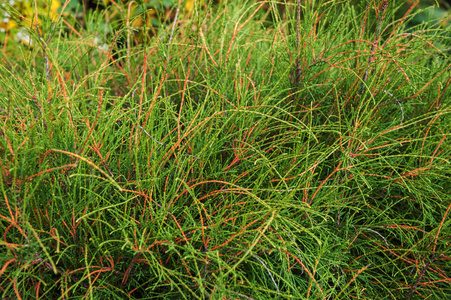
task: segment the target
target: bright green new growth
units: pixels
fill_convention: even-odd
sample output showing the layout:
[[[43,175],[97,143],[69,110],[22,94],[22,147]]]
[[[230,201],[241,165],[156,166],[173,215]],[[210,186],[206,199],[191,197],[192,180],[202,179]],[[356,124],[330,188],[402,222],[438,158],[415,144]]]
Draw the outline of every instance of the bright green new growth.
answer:
[[[348,1],[303,1],[298,13],[296,3],[224,1],[195,9],[189,17],[178,11],[177,22],[159,30],[158,35],[135,44],[130,19],[125,15],[122,29],[107,39],[108,50],[95,41],[103,32],[97,25],[104,16],[94,13],[87,16],[85,29],[70,29],[65,23],[49,24],[40,33],[30,32],[38,42],[17,58],[3,54],[0,69],[1,166],[0,241],[0,294],[2,298],[43,299],[266,299],[442,299],[451,294],[450,163],[450,94],[449,29],[427,23],[414,27],[407,26],[416,9],[398,16],[399,3],[380,0],[351,5]],[[113,46],[117,40],[125,41],[123,49]]]

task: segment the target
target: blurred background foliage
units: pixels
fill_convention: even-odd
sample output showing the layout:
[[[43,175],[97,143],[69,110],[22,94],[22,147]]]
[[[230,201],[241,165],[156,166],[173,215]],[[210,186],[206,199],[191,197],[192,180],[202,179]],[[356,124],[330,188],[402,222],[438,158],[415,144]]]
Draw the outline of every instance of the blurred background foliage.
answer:
[[[206,9],[208,5],[216,5],[227,0],[65,0],[0,0],[0,44],[5,52],[14,52],[18,43],[33,46],[33,39],[39,38],[41,34],[44,40],[54,34],[55,30],[59,30],[55,24],[62,20],[65,29],[77,33],[87,29],[91,32],[98,32],[98,36],[95,41],[100,49],[108,50],[109,46],[107,41],[113,36],[116,44],[124,44],[124,35],[117,35],[118,30],[125,28],[133,32],[134,44],[142,43],[146,38],[157,34],[159,29],[167,27],[174,20],[177,10],[187,19],[197,9]],[[434,26],[450,27],[451,5],[451,0],[404,0],[398,2],[400,6],[397,17],[401,17],[412,8],[416,12],[415,17],[407,25],[411,27],[425,23],[430,28]],[[266,14],[272,8],[277,7],[277,13],[283,17],[286,12],[284,3],[293,3],[297,0],[284,0],[278,2],[277,6],[267,4],[265,14],[270,17],[265,17],[265,24],[270,26],[275,13]],[[355,0],[352,2],[363,9],[366,5],[374,5],[373,1]],[[312,0],[301,0],[305,4],[319,2]]]
[[[199,6],[205,1],[191,0],[66,0],[2,0],[0,7],[0,43],[6,44],[9,38],[13,38],[11,42],[18,42],[33,46],[32,36],[38,25],[41,33],[50,24],[57,22],[60,16],[64,15],[64,23],[78,31],[88,26],[88,17],[96,16],[97,28],[102,30],[105,35],[113,33],[126,22],[126,26],[135,31],[147,31],[151,34],[155,34],[156,30],[173,19],[176,7],[182,7],[184,11],[188,13],[194,9],[195,4]]]

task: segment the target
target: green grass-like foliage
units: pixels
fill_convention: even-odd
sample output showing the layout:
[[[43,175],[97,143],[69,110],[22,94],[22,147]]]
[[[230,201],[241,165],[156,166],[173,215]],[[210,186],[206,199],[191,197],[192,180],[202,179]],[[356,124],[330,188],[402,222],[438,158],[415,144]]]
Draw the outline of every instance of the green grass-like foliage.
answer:
[[[162,26],[157,35],[134,42],[132,23],[124,10],[122,27],[104,39],[106,46],[97,42],[105,27],[105,15],[93,12],[85,16],[84,27],[77,26],[77,20],[62,16],[56,23],[43,24],[40,33],[30,27],[33,46],[19,48],[22,55],[3,55],[0,66],[1,172],[0,233],[0,295],[2,299],[295,299],[447,299],[451,293],[450,133],[451,75],[449,31],[437,22],[406,26],[417,12],[414,7],[399,17],[395,14],[404,1],[302,1],[298,11],[297,3],[238,1],[199,5],[186,16],[182,8],[173,12],[174,25]]]

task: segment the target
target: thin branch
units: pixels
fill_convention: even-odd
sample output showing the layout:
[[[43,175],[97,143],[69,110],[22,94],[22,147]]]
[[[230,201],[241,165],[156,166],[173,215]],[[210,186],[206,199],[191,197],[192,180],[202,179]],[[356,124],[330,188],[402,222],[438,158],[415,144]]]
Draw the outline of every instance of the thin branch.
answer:
[[[444,255],[442,254],[438,255],[440,256],[433,257],[429,263],[429,264],[423,266],[422,270],[417,279],[415,283],[412,285],[410,290],[408,294],[405,299],[408,300],[410,299],[412,295],[415,291],[419,284],[422,278],[425,274],[427,270],[437,258],[440,258]]]
[[[50,84],[50,77],[49,64],[49,60],[47,54],[47,50],[46,45],[42,38],[41,37],[39,29],[38,24],[35,24],[36,30],[39,38],[39,42],[40,42],[43,48],[45,60],[46,61],[45,66],[46,72],[46,76],[49,86]]]
[[[135,125],[144,131],[147,135],[157,143],[161,145],[162,145],[164,144],[160,142],[154,138],[142,127],[138,125]]]
[[[180,2],[179,5],[177,7],[176,14],[174,19],[172,28],[170,36],[168,43],[167,50],[167,63],[168,63],[170,58],[169,51],[170,46],[173,38],[174,30],[175,32],[175,27],[177,22],[178,16],[180,9]]]
[[[277,292],[281,292],[280,291],[277,284],[274,279],[271,272],[270,271],[265,264],[258,256],[254,255],[251,255],[260,262],[267,271],[271,278],[271,279],[277,290]]]
[[[372,229],[368,228],[361,228],[361,229],[370,231],[377,234],[378,235],[383,239],[388,248],[389,248],[389,245],[384,236],[382,235],[378,232]]]
[[[375,49],[378,44],[380,36],[380,32],[382,21],[385,17],[386,9],[388,5],[388,0],[385,0],[385,2],[382,8],[382,12],[379,13],[376,32],[376,35],[375,39],[372,44],[370,52],[370,55],[368,59],[367,68],[362,79],[362,84],[360,94],[361,96],[365,91],[365,81],[367,80],[370,66],[372,61],[373,61],[373,54]]]
[[[298,87],[302,73],[302,71],[300,67],[300,49],[299,51],[300,45],[300,18],[301,6],[301,2],[302,1],[298,0],[297,7],[296,21],[297,21],[296,29],[297,47],[295,66],[295,73],[294,75],[295,77],[294,87],[293,100],[297,92],[298,88]]]

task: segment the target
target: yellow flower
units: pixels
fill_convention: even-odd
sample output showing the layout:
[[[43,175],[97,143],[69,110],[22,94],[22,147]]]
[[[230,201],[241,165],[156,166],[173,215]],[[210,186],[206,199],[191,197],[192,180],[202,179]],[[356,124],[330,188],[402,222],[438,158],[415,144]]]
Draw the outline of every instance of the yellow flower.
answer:
[[[186,0],[185,3],[185,11],[189,12],[192,11],[195,5],[195,4],[199,6],[199,5],[203,4],[204,1],[202,0]]]
[[[10,16],[6,12],[2,15],[0,15],[1,19],[0,20],[0,32],[10,31],[12,29],[17,26],[17,24],[11,20]]]
[[[62,3],[56,0],[53,0],[50,7],[50,15],[53,21],[56,21],[59,15],[58,12],[59,7],[61,7]]]
[[[185,10],[187,11],[191,11],[193,9],[194,5],[194,0],[186,0],[185,3]]]
[[[12,8],[11,12],[4,11],[0,11],[0,32],[5,32],[12,35],[17,40],[28,45],[32,44],[30,35],[28,34],[27,30],[24,30],[24,27],[33,27],[32,30],[36,30],[35,26],[40,23],[42,18],[49,18],[55,22],[59,15],[58,9],[63,5],[59,0],[37,0],[36,3],[34,0],[8,0],[9,4]],[[9,13],[13,13],[17,14],[17,19],[21,19],[19,24],[11,17]],[[37,10],[38,20],[36,20],[36,12]],[[5,7],[6,6],[3,2],[1,5]],[[35,8],[35,2],[37,5]]]

